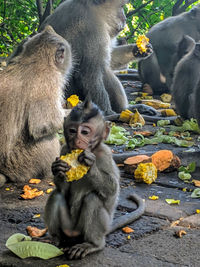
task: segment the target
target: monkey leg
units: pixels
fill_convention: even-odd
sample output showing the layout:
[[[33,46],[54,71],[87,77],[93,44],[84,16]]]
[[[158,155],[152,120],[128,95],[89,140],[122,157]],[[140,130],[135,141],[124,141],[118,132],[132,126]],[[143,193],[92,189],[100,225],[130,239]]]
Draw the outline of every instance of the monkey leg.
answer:
[[[2,174],[0,174],[0,188],[3,187],[3,186],[6,182],[6,177]]]
[[[72,259],[84,258],[86,255],[103,249],[105,245],[105,236],[109,229],[111,221],[111,217],[106,209],[105,210],[104,203],[100,199],[95,193],[91,193],[84,198],[78,223],[76,228],[80,230],[84,237],[84,242],[82,244],[78,244],[70,248],[68,251],[69,258]]]
[[[0,167],[2,174],[8,177],[8,179],[14,182],[25,182],[34,177],[41,178],[49,178],[52,176],[51,169],[51,165],[55,158],[59,156],[60,152],[60,145],[58,139],[53,137],[54,138],[50,137],[32,144],[27,144],[20,140],[6,159],[4,165]]]
[[[111,104],[112,109],[116,112],[119,113],[123,110],[125,110],[128,106],[128,102],[126,94],[124,89],[121,83],[117,77],[116,77],[111,69],[107,69],[103,77],[105,87],[108,93]]]

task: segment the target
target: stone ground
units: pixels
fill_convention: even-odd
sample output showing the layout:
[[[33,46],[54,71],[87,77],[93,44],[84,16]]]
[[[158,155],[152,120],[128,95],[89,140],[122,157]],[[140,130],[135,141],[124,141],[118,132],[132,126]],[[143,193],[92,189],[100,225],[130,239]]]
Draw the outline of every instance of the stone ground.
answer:
[[[67,264],[71,267],[93,267],[109,266],[118,267],[126,266],[127,267],[164,267],[185,266],[196,267],[200,266],[200,214],[196,214],[196,209],[200,209],[200,200],[190,198],[191,193],[196,187],[191,184],[186,184],[179,179],[176,172],[160,174],[154,184],[149,185],[136,183],[131,175],[125,174],[122,167],[121,172],[121,192],[118,206],[116,212],[116,216],[130,212],[136,208],[133,203],[129,202],[126,198],[131,192],[136,192],[146,201],[146,207],[144,215],[139,219],[129,225],[134,229],[134,233],[130,234],[131,238],[127,239],[128,235],[119,230],[107,236],[106,246],[104,250],[86,257],[85,259],[69,261],[64,255],[50,260],[43,260],[35,258],[30,258],[22,260],[17,257],[4,246],[9,236],[15,233],[22,233],[26,234],[26,227],[29,225],[44,229],[43,214],[43,210],[48,194],[45,194],[33,200],[23,200],[19,197],[22,191],[22,186],[18,186],[14,184],[6,184],[0,191],[0,266],[25,267],[46,266],[55,267],[62,264]],[[146,153],[151,154],[160,149],[170,149],[181,158],[183,164],[187,164],[193,161],[197,162],[197,168],[192,178],[200,180],[200,166],[199,162],[200,152],[198,144],[190,149],[177,147],[167,144],[161,144],[159,145],[149,145],[136,150],[137,154],[142,154]],[[127,88],[127,93],[130,99],[130,92],[136,90],[141,87],[139,82],[128,83],[124,83]],[[180,205],[170,205],[165,202],[166,198],[180,199]],[[51,187],[47,181],[42,181],[36,188],[45,190]],[[175,232],[183,228],[187,233],[180,238],[175,236]],[[156,195],[160,198],[155,201],[148,199],[152,195]],[[40,218],[33,219],[34,214],[41,214]],[[148,124],[145,129],[153,129],[152,124]],[[113,147],[116,151],[121,149]],[[188,188],[185,192],[181,189]],[[6,188],[11,189],[6,192]]]

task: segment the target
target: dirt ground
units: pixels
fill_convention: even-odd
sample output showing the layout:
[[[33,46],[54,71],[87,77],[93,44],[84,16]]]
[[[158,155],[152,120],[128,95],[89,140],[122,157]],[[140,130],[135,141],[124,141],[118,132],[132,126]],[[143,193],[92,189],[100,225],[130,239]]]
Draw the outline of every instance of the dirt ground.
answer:
[[[35,187],[44,190],[45,194],[33,200],[22,200],[20,196],[22,192],[22,187],[15,184],[6,184],[0,191],[0,266],[26,267],[45,266],[50,266],[55,267],[63,264],[67,264],[71,267],[92,267],[112,266],[115,267],[141,267],[161,267],[185,266],[196,267],[200,266],[200,233],[199,229],[200,225],[200,214],[196,214],[196,210],[200,208],[200,199],[191,198],[191,193],[196,187],[192,184],[187,184],[177,178],[177,172],[172,172],[163,174],[159,173],[158,177],[154,183],[150,185],[142,183],[136,183],[131,175],[126,174],[121,167],[121,192],[119,202],[115,216],[119,216],[132,211],[137,207],[125,198],[132,192],[136,192],[145,200],[146,206],[144,215],[141,218],[129,225],[134,231],[128,240],[128,234],[123,233],[121,229],[107,236],[106,248],[102,251],[91,255],[82,260],[68,260],[65,255],[49,260],[43,260],[35,258],[29,258],[21,260],[6,248],[5,244],[8,237],[15,233],[21,233],[26,234],[26,227],[29,225],[44,228],[43,214],[44,206],[48,197],[46,190],[51,187],[48,181],[43,181]],[[199,160],[200,154],[199,143],[196,141],[194,146],[190,149],[177,147],[169,144],[150,145],[134,150],[138,154],[151,154],[160,149],[169,149],[179,156],[184,166],[194,160],[198,166],[193,176],[194,179],[200,180],[200,167]],[[138,82],[124,82],[129,99],[131,98],[131,93],[140,89],[141,84]],[[166,203],[165,198],[180,199],[180,205],[170,205]],[[180,238],[174,234],[180,229],[184,229],[187,233]],[[156,195],[160,198],[155,201],[148,199],[151,195]],[[151,123],[143,128],[150,130],[155,129]],[[113,150],[120,152],[120,148],[114,146]],[[42,216],[36,218],[33,216],[38,213]],[[198,137],[193,135],[195,141]]]

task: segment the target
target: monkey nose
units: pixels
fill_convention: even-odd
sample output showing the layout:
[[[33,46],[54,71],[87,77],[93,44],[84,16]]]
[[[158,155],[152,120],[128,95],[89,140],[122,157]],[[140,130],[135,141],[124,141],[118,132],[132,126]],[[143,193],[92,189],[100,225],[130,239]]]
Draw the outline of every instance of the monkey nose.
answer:
[[[76,148],[78,149],[82,149],[83,150],[87,149],[88,145],[87,143],[82,141],[83,140],[77,140],[75,143]]]

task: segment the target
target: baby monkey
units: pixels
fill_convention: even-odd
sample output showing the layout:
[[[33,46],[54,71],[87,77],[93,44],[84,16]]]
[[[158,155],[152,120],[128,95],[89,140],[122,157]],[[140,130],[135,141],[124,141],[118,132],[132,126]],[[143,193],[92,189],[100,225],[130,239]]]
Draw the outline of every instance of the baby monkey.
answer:
[[[135,201],[138,206],[137,210],[120,217],[113,221],[113,217],[119,194],[119,185],[120,173],[112,157],[112,153],[109,147],[102,142],[108,137],[110,129],[109,122],[105,121],[103,115],[96,105],[89,101],[85,101],[73,109],[64,122],[64,132],[66,143],[61,151],[61,155],[65,155],[75,149],[82,149],[83,151],[79,156],[78,161],[81,163],[90,167],[89,171],[82,179],[70,182],[66,182],[66,173],[71,167],[59,158],[52,164],[52,170],[56,187],[48,199],[45,209],[45,220],[50,234],[55,241],[63,242],[70,247],[66,249],[70,259],[75,259],[82,258],[91,253],[103,249],[105,245],[105,235],[133,221],[139,217],[144,213],[144,202],[141,198],[134,194],[129,197],[132,201]]]

